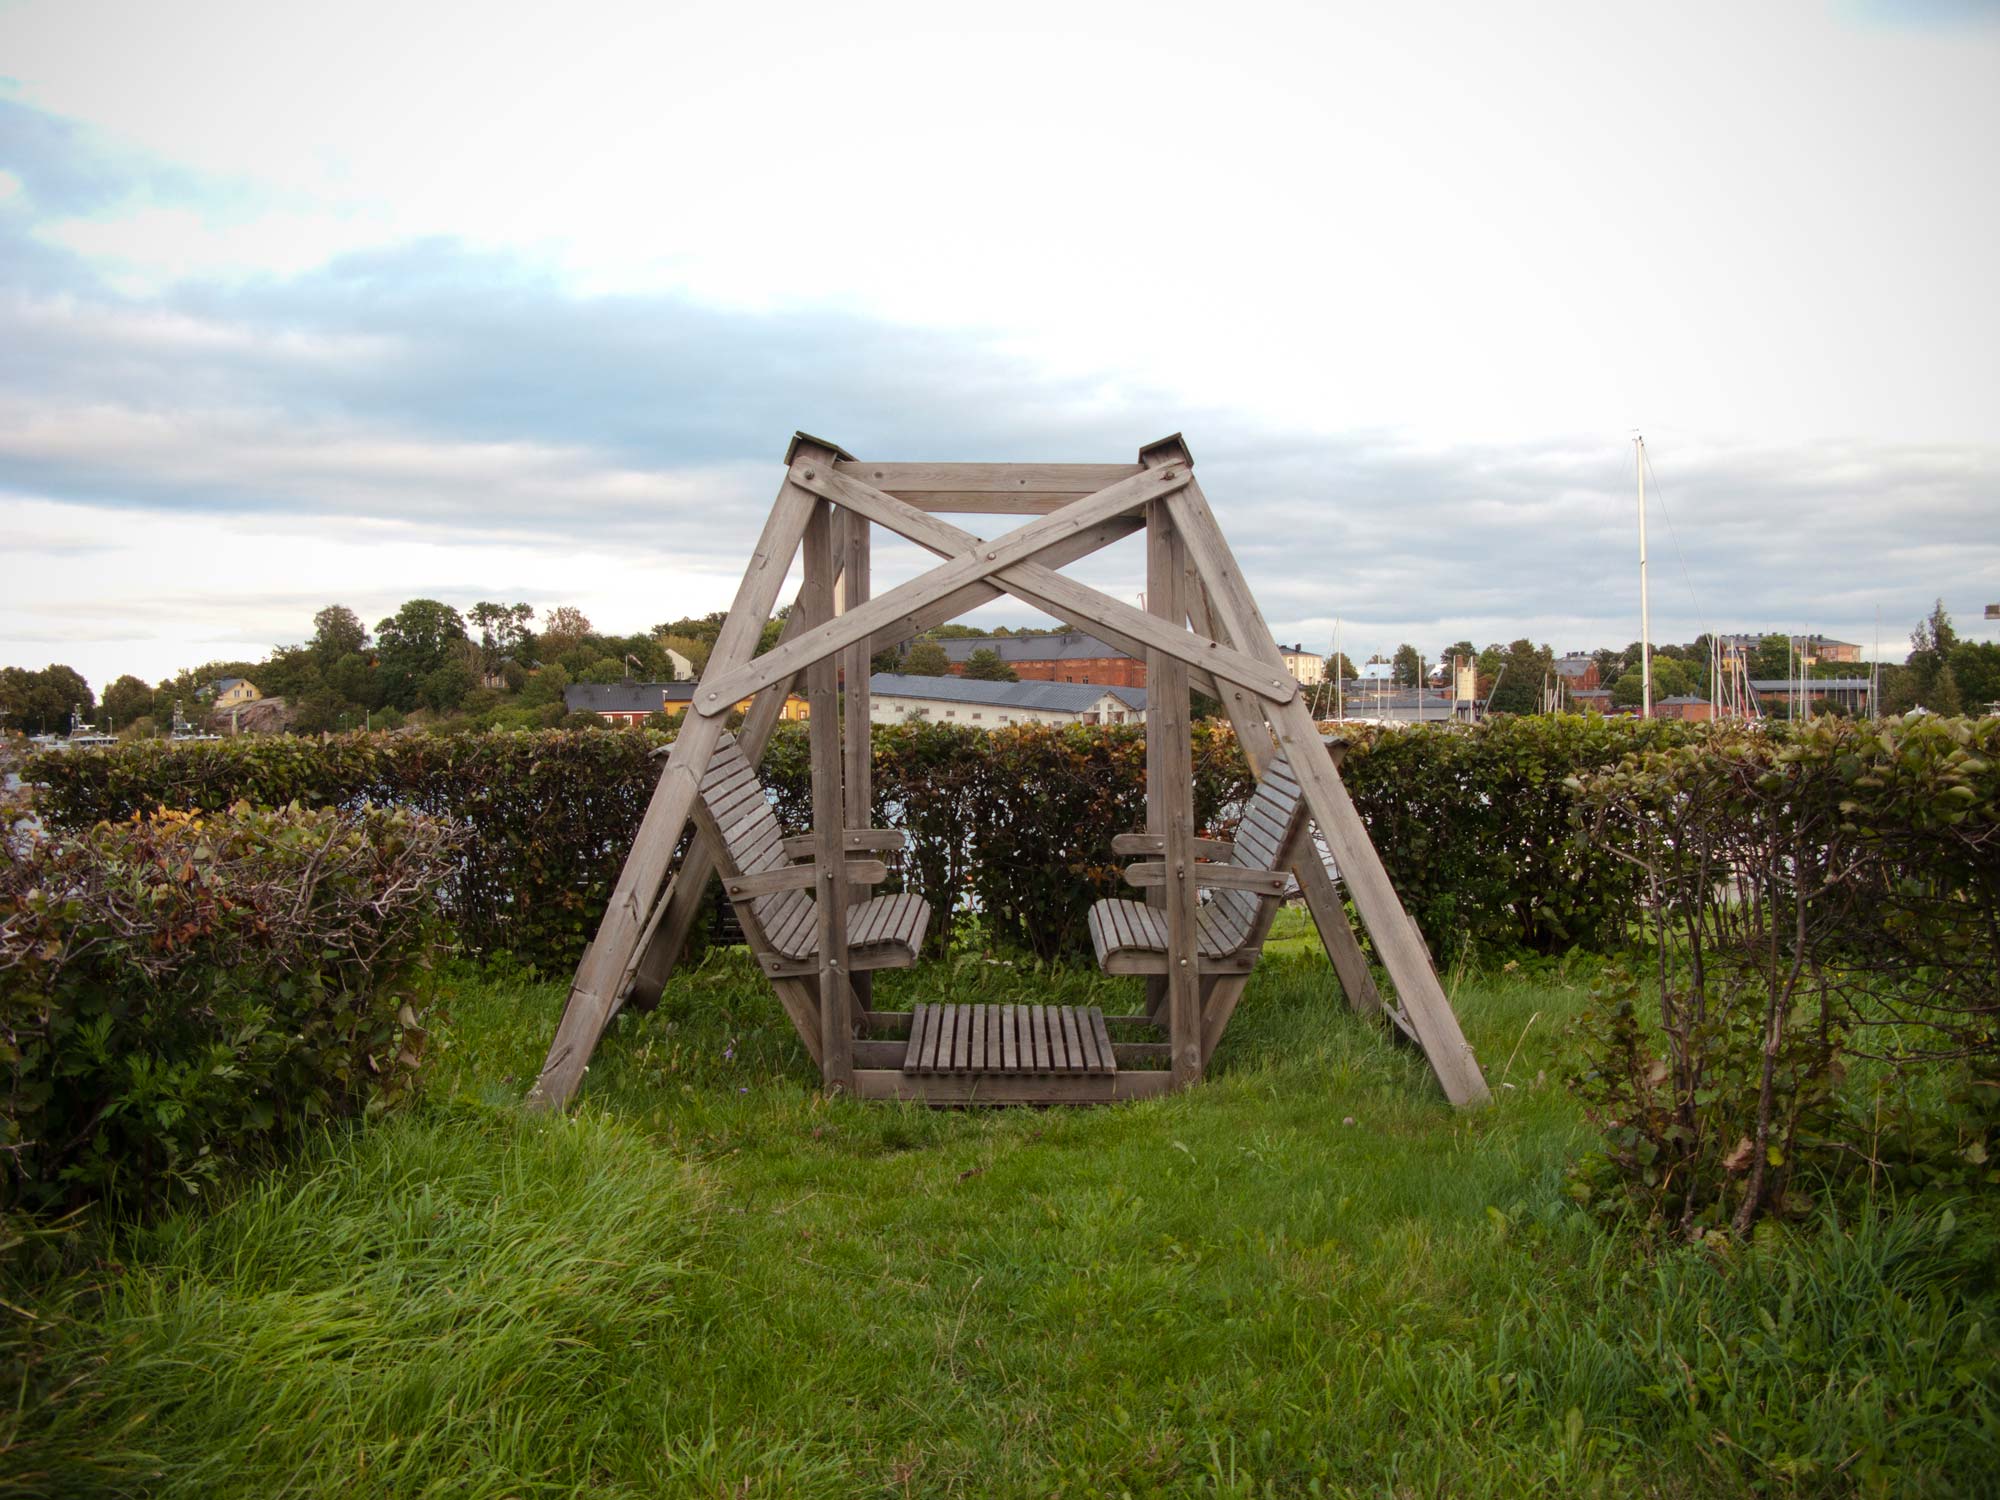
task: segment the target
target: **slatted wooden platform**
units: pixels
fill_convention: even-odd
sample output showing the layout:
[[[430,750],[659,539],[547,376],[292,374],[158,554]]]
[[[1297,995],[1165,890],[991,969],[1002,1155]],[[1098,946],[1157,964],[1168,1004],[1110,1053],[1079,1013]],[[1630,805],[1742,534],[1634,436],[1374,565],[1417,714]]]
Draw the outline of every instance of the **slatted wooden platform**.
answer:
[[[907,1075],[974,1075],[989,1077],[1116,1074],[1118,1068],[1102,1012],[1096,1007],[1028,1005],[919,1004],[915,1005],[902,1070]]]

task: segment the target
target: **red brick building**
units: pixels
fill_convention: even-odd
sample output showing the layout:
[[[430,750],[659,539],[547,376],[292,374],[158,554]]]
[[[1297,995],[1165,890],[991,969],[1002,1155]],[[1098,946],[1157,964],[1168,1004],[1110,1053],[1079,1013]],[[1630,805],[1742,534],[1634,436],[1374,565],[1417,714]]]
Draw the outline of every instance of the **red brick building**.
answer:
[[[1134,658],[1089,634],[1074,632],[1054,635],[947,639],[938,643],[944,650],[952,676],[962,676],[974,652],[992,650],[1021,680],[1088,683],[1116,687],[1145,688],[1147,667],[1143,659]]]
[[[1574,654],[1558,658],[1553,663],[1553,670],[1571,692],[1596,690],[1602,686],[1598,665],[1593,657],[1586,655]]]

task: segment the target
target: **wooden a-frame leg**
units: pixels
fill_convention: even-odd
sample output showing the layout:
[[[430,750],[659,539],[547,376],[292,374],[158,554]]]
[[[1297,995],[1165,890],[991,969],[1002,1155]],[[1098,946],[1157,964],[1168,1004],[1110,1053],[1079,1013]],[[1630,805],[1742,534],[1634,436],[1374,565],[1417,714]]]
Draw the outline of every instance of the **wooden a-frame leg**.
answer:
[[[1298,777],[1314,822],[1327,840],[1359,912],[1394,983],[1405,1014],[1449,1100],[1460,1107],[1485,1102],[1491,1095],[1423,947],[1415,939],[1411,924],[1319,735],[1302,697],[1294,696],[1287,702],[1261,705],[1271,733]],[[1198,486],[1194,481],[1165,500],[1182,529],[1218,620],[1235,638],[1238,649],[1276,656],[1275,645]]]
[[[1286,747],[1316,821],[1324,833],[1393,983],[1403,1011],[1450,1101],[1461,1106],[1485,1102],[1491,1095],[1450,1004],[1358,814],[1323,747],[1302,701],[1279,711],[1275,726],[1279,742]]]
[[[704,895],[716,868],[716,846],[704,834],[693,840],[663,900],[655,906],[636,964],[621,1003],[646,1011],[656,1005],[666,982],[685,949],[690,932],[702,913]],[[736,734],[737,743],[752,768],[759,766],[797,678],[771,685],[755,695]],[[797,440],[792,452],[832,464],[837,451],[820,443]],[[804,630],[805,623],[796,598],[780,633],[779,644],[786,644]]]
[[[1204,1006],[1202,1026],[1203,1066],[1207,1066],[1247,986],[1249,974],[1218,974]]]
[[[674,852],[693,812],[701,780],[724,728],[721,717],[688,715],[653,793],[632,850],[615,885],[598,930],[578,970],[545,1063],[528,1097],[531,1106],[560,1108],[572,1097],[624,986]],[[750,660],[764,621],[768,618],[816,498],[788,483],[781,488],[711,656],[710,669],[725,672]]]
[[[574,1094],[615,1005],[628,960],[643,933],[642,903],[649,903],[665,876],[667,863],[689,819],[704,774],[722,733],[721,721],[705,720],[684,729],[655,790],[637,840],[616,886],[597,934],[581,963],[540,1075],[528,1096],[531,1106],[559,1108]]]
[[[1299,844],[1300,854],[1290,863],[1349,1006],[1359,1014],[1372,1015],[1382,1012],[1381,1000],[1344,905],[1309,839]],[[1244,622],[1215,607],[1191,545],[1183,545],[1183,598],[1187,620],[1197,634],[1228,643],[1236,649],[1256,656],[1261,640],[1244,632]],[[1266,721],[1264,703],[1238,682],[1218,678],[1213,683],[1253,775],[1261,776],[1274,755],[1275,743]],[[1184,446],[1172,440],[1143,449],[1139,462],[1149,467],[1190,461]],[[1264,639],[1262,657],[1280,671],[1285,670],[1274,644]]]
[[[1360,1015],[1376,1015],[1384,1010],[1375,983],[1342,901],[1309,836],[1301,840],[1289,866],[1298,878],[1307,907],[1350,1007]],[[1219,683],[1220,697],[1253,775],[1260,776],[1273,757],[1276,743],[1265,720],[1263,703],[1237,684]],[[1197,630],[1212,634],[1220,627],[1212,619],[1205,587],[1197,585],[1190,593],[1190,612]]]

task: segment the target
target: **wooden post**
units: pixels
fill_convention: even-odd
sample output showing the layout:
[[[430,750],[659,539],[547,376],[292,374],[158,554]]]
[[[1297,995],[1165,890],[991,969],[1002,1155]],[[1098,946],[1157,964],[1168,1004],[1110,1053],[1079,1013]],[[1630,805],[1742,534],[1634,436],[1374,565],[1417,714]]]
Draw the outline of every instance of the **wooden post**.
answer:
[[[842,753],[835,656],[829,651],[812,660],[807,669],[815,877],[822,1078],[829,1091],[853,1091],[853,1041],[846,939],[848,892],[842,798]],[[834,530],[830,503],[817,501],[804,532],[804,582],[800,602],[809,631],[833,618]]]
[[[1161,671],[1162,653],[1148,649],[1143,656],[1147,666],[1148,704],[1145,744],[1146,804],[1145,832],[1161,838],[1163,851],[1166,832],[1166,807],[1157,792],[1171,775],[1165,736],[1158,729],[1161,717],[1156,706],[1163,687],[1157,674]],[[1171,587],[1164,586],[1163,573],[1171,564],[1171,548],[1162,541],[1160,532],[1165,516],[1155,514],[1155,506],[1149,506],[1146,515],[1147,592],[1144,601],[1149,613],[1166,618]],[[1169,1019],[1170,986],[1166,975],[1148,975],[1144,977],[1146,1015],[1155,1022],[1165,1024]],[[1146,887],[1141,896],[1147,906],[1165,912],[1169,902],[1169,887]]]
[[[865,640],[843,650],[840,659],[843,693],[842,745],[845,828],[865,833],[872,828],[872,747],[869,643]],[[870,524],[866,517],[841,508],[835,512],[839,610],[844,613],[867,601],[870,593]],[[872,973],[849,973],[851,987],[857,1007],[864,1012],[872,1009]],[[850,884],[847,897],[850,906],[867,900],[868,888]]]
[[[574,1094],[621,990],[674,853],[698,797],[700,782],[723,729],[723,719],[688,714],[650,801],[631,852],[616,883],[597,932],[579,968],[543,1068],[528,1096],[531,1106],[560,1108]],[[782,486],[711,655],[708,671],[726,673],[749,662],[817,498],[787,482]]]
[[[1192,778],[1188,668],[1181,659],[1157,648],[1148,652],[1146,721],[1148,830],[1162,834],[1166,884],[1157,891],[1165,907],[1168,937],[1165,994],[1173,1085],[1179,1089],[1199,1080],[1202,1070],[1201,994],[1197,918],[1198,893],[1194,878]],[[1152,501],[1147,508],[1148,612],[1173,621],[1178,630],[1185,620],[1183,543],[1164,501]]]

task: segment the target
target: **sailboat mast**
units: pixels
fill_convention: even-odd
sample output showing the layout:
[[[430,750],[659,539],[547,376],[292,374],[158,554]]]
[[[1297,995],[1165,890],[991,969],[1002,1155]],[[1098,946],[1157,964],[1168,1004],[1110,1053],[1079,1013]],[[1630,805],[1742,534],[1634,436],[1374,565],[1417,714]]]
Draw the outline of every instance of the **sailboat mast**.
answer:
[[[1645,491],[1645,469],[1643,436],[1634,434],[1635,462],[1638,485],[1638,528],[1641,607],[1642,697],[1642,716],[1649,721],[1652,716],[1652,688],[1647,556]]]
[[[1333,646],[1334,647],[1336,720],[1344,720],[1344,659],[1341,654],[1341,619],[1336,617]]]

